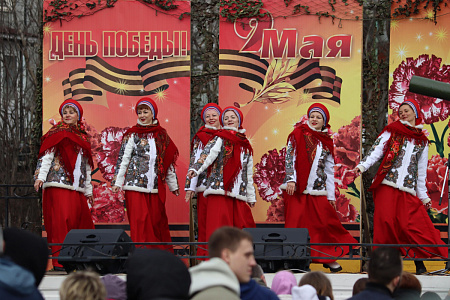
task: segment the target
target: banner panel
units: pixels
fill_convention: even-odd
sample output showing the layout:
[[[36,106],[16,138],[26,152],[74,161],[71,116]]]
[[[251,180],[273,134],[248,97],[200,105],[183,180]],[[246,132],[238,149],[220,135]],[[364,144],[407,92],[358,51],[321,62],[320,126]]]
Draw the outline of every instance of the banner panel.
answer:
[[[45,132],[60,119],[58,109],[63,100],[73,98],[83,105],[85,122],[90,136],[96,169],[93,171],[95,203],[91,211],[95,223],[118,223],[127,222],[124,210],[124,194],[112,194],[110,186],[110,182],[113,178],[122,136],[127,129],[136,124],[137,118],[134,105],[142,96],[149,96],[155,100],[159,108],[158,119],[178,147],[180,154],[177,163],[177,171],[181,191],[184,185],[184,179],[189,161],[190,86],[190,18],[179,19],[179,15],[190,11],[190,1],[177,1],[178,8],[168,13],[138,1],[130,0],[120,0],[115,3],[113,8],[99,7],[95,14],[75,18],[78,5],[66,9],[71,13],[57,22],[48,22],[44,25],[43,58],[43,131]],[[169,223],[189,223],[189,205],[184,202],[183,196],[176,197],[168,191],[166,205]],[[44,12],[51,11],[51,0],[46,0],[44,6]]]
[[[240,107],[244,114],[244,127],[254,149],[254,178],[258,193],[258,203],[252,211],[256,222],[284,222],[284,204],[280,187],[285,175],[284,159],[287,137],[297,122],[305,122],[307,109],[314,102],[324,103],[330,111],[330,123],[336,150],[336,170],[335,168],[337,208],[341,222],[351,222],[357,225],[360,220],[359,212],[360,179],[355,180],[348,171],[356,166],[360,158],[360,119],[362,23],[355,20],[362,15],[362,8],[358,5],[343,6],[342,16],[352,16],[352,20],[342,20],[334,22],[334,18],[320,18],[312,13],[302,15],[293,13],[293,9],[299,5],[299,1],[293,1],[289,6],[282,0],[273,1],[266,0],[261,11],[265,15],[256,19],[240,19],[233,23],[221,18],[220,29],[220,47],[219,102],[222,107],[233,105]],[[323,6],[328,6],[328,1],[302,1],[301,6],[319,9]],[[355,236],[359,236],[359,225],[357,227]]]
[[[450,24],[450,8],[442,6],[437,15],[436,24],[433,19],[434,15],[432,9],[421,9],[418,15],[410,18],[404,18],[391,21],[390,52],[389,123],[398,120],[397,112],[400,103],[409,98],[415,99],[421,107],[424,121],[424,128],[430,142],[426,186],[432,202],[432,209],[428,211],[433,223],[446,223],[448,212],[448,178],[444,181],[447,159],[449,154],[448,139],[448,117],[450,113],[450,95],[445,99],[441,99],[410,92],[409,87],[412,76],[419,76],[446,83],[450,83],[449,67],[450,63],[449,51],[446,46],[449,40]],[[393,6],[393,14],[395,7],[406,4],[401,2]],[[444,187],[443,196],[440,200],[441,192]],[[448,230],[445,225],[444,231]]]

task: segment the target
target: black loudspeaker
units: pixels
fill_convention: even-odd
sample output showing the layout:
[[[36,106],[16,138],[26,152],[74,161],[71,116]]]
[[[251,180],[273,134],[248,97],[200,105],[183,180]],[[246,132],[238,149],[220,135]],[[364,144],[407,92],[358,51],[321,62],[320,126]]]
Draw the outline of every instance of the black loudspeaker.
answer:
[[[273,273],[283,269],[287,269],[309,271],[309,267],[311,262],[309,247],[305,246],[310,242],[309,231],[305,228],[245,228],[244,230],[250,233],[253,239],[255,259],[265,272]]]
[[[58,261],[68,273],[77,270],[82,270],[91,269],[103,275],[110,273],[115,274],[124,272],[124,265],[129,254],[134,248],[131,239],[125,231],[121,229],[72,229],[66,236],[59,255]]]

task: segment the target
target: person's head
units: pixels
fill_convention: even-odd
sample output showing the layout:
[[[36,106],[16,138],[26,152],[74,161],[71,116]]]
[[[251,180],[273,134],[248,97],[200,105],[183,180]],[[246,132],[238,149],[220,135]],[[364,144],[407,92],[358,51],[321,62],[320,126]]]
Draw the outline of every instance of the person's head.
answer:
[[[366,278],[360,278],[354,283],[353,287],[352,296],[354,296],[361,292],[365,289],[366,285],[369,280],[369,279],[365,277]]]
[[[101,278],[102,281],[105,286],[107,295],[107,300],[125,300],[127,299],[126,288],[126,282],[122,279],[120,278],[116,275],[111,274],[107,274]]]
[[[220,128],[220,115],[222,111],[220,107],[217,104],[213,103],[207,103],[203,108],[201,113],[201,117],[203,121],[205,124],[215,128],[218,129]]]
[[[326,107],[323,105],[319,103],[314,103],[309,107],[308,112],[307,112],[309,125],[316,130],[322,130],[326,128],[329,128],[329,124],[330,116],[328,111]]]
[[[421,295],[420,299],[423,300],[442,300],[440,296],[436,293],[434,292],[429,291],[425,292],[425,293]]]
[[[149,125],[153,123],[153,120],[157,118],[158,109],[156,103],[151,98],[145,97],[139,100],[136,104],[135,110],[138,117],[138,120],[144,125]]]
[[[245,283],[250,281],[253,267],[256,263],[254,256],[253,243],[252,237],[248,232],[232,227],[225,226],[218,229],[212,234],[208,242],[209,253],[210,257],[217,257],[222,259],[228,264],[240,283]]]
[[[128,259],[126,268],[127,274],[127,295],[129,300],[172,299],[188,299],[191,280],[190,274],[185,264],[176,256],[166,251],[154,249],[136,249]]]
[[[60,298],[62,300],[77,300],[81,299],[90,300],[106,300],[106,291],[105,287],[98,274],[94,272],[90,271],[78,271],[70,274],[67,277],[63,282],[59,290]]]
[[[252,267],[252,271],[251,278],[256,279],[259,284],[267,287],[267,285],[263,269],[262,268],[259,264],[257,264]]]
[[[242,128],[243,118],[243,114],[238,108],[231,106],[224,108],[220,116],[220,122],[222,126],[231,127],[235,128],[240,129]]]
[[[369,263],[369,268],[368,272],[369,276],[369,281],[384,285],[388,287],[392,292],[400,281],[400,277],[402,273],[402,260],[400,252],[396,248],[383,247],[379,247],[373,251]]]
[[[28,270],[34,275],[35,281],[35,285],[38,286],[45,274],[48,261],[48,245],[45,239],[33,233],[16,228],[6,228],[3,230],[4,248],[4,255],[9,257],[15,263]],[[29,250],[33,248],[33,252]]]
[[[83,110],[81,106],[77,101],[72,99],[69,99],[65,101],[60,105],[59,112],[62,118],[62,121],[66,124],[71,125],[75,125],[79,121],[80,121],[83,115]]]
[[[411,99],[406,99],[400,106],[398,110],[398,114],[400,119],[408,122],[413,126],[422,123],[420,107],[418,103],[415,100]]]
[[[292,288],[296,286],[297,286],[297,281],[293,273],[289,271],[278,271],[273,278],[272,283],[271,289],[278,295],[290,295],[292,292]]]
[[[316,289],[317,295],[322,296],[326,296],[330,298],[332,300],[334,300],[331,283],[327,276],[322,272],[318,271],[315,271],[304,274],[300,280],[299,285],[300,286],[306,285],[307,284],[312,286]]]
[[[422,291],[422,289],[420,281],[412,274],[406,272],[402,272],[401,278],[398,287],[400,289],[413,290],[419,292],[419,295]]]

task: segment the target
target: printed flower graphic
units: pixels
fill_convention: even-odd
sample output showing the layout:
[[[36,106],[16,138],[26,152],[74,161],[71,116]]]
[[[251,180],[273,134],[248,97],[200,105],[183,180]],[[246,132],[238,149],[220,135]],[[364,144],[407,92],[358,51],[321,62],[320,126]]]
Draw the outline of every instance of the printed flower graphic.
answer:
[[[280,187],[285,177],[285,161],[286,149],[287,148],[283,147],[278,154],[277,149],[269,150],[269,152],[261,157],[261,161],[255,165],[254,181],[257,185],[258,191],[263,200],[269,202],[276,200],[282,193]]]
[[[91,209],[91,213],[94,223],[119,223],[125,221],[124,201],[125,197],[123,191],[119,191],[118,193],[113,193],[111,189],[105,181],[97,185],[94,185],[93,194],[95,201],[93,206]]]
[[[124,134],[128,128],[111,127],[107,127],[101,132],[100,137],[100,144],[96,152],[96,157],[99,168],[104,178],[109,181],[112,181],[115,172],[115,168],[117,161],[121,145],[122,139]]]
[[[284,203],[284,199],[282,197],[271,202],[271,204],[267,211],[267,217],[266,221],[269,222],[283,222],[285,221],[284,208],[285,210]]]
[[[444,185],[444,180],[446,169],[447,168],[446,164],[448,160],[447,158],[442,158],[438,155],[433,155],[428,162],[427,175],[427,179],[426,186],[429,194],[432,201],[432,208],[441,213],[447,214],[448,206],[448,186],[447,182],[449,173],[447,175],[447,179]],[[444,191],[441,205],[439,205],[440,197],[442,190],[443,185],[444,187]]]
[[[359,214],[355,207],[351,204],[350,203],[350,199],[345,196],[345,195],[340,193],[338,188],[335,189],[335,190],[337,214],[341,222],[354,222],[358,219]]]
[[[356,177],[356,175],[348,166],[341,164],[336,164],[335,167],[335,174],[334,172],[335,178],[335,182],[338,186],[339,188],[344,189],[348,189],[348,186],[352,183],[353,183]]]
[[[333,134],[333,140],[335,148],[335,160],[336,164],[341,164],[346,166],[350,169],[354,169],[360,160],[360,151],[359,147],[360,143],[360,126],[361,118],[360,116],[356,116],[349,125],[342,126],[338,131],[339,132]]]

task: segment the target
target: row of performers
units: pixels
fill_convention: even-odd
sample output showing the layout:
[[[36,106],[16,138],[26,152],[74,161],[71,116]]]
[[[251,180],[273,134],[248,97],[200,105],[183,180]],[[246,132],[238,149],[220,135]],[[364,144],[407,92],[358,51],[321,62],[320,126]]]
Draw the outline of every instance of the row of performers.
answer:
[[[429,143],[422,130],[420,108],[415,100],[406,100],[399,108],[399,120],[385,127],[368,154],[353,171],[358,175],[381,159],[381,164],[372,186],[375,204],[374,227],[374,243],[387,244],[444,244],[426,212],[431,203],[425,187]],[[197,193],[198,201],[198,242],[206,242],[214,230],[225,225],[241,228],[256,227],[251,211],[256,201],[253,174],[252,148],[244,133],[242,112],[234,107],[221,108],[211,102],[202,109],[201,116],[204,123],[192,140],[190,164],[185,186],[187,202]],[[171,242],[167,216],[165,211],[166,185],[173,194],[180,195],[175,166],[178,150],[166,131],[158,122],[158,107],[151,98],[141,98],[136,105],[137,123],[124,134],[112,184],[113,193],[124,189],[132,242]],[[307,124],[297,124],[287,140],[286,163],[286,177],[283,185],[285,204],[285,228],[308,228],[312,243],[358,243],[341,224],[336,213],[334,186],[334,151],[333,142],[328,132],[330,116],[325,105],[314,103],[307,110]],[[61,104],[59,112],[62,119],[43,136],[35,178],[35,189],[44,188],[43,205],[44,223],[50,243],[62,243],[70,229],[94,229],[85,196],[92,203],[91,171],[93,164],[89,140],[81,121],[83,110],[77,101],[70,99]],[[417,258],[448,257],[447,249],[442,247],[414,248],[409,254]],[[311,256],[334,257],[342,254],[342,250],[332,246],[315,246]],[[312,260],[335,272],[343,269],[333,258]],[[427,271],[422,262],[416,261],[417,272]],[[61,247],[54,246],[51,251],[56,256]],[[200,249],[197,255],[207,255]],[[54,260],[54,267],[62,267]]]

